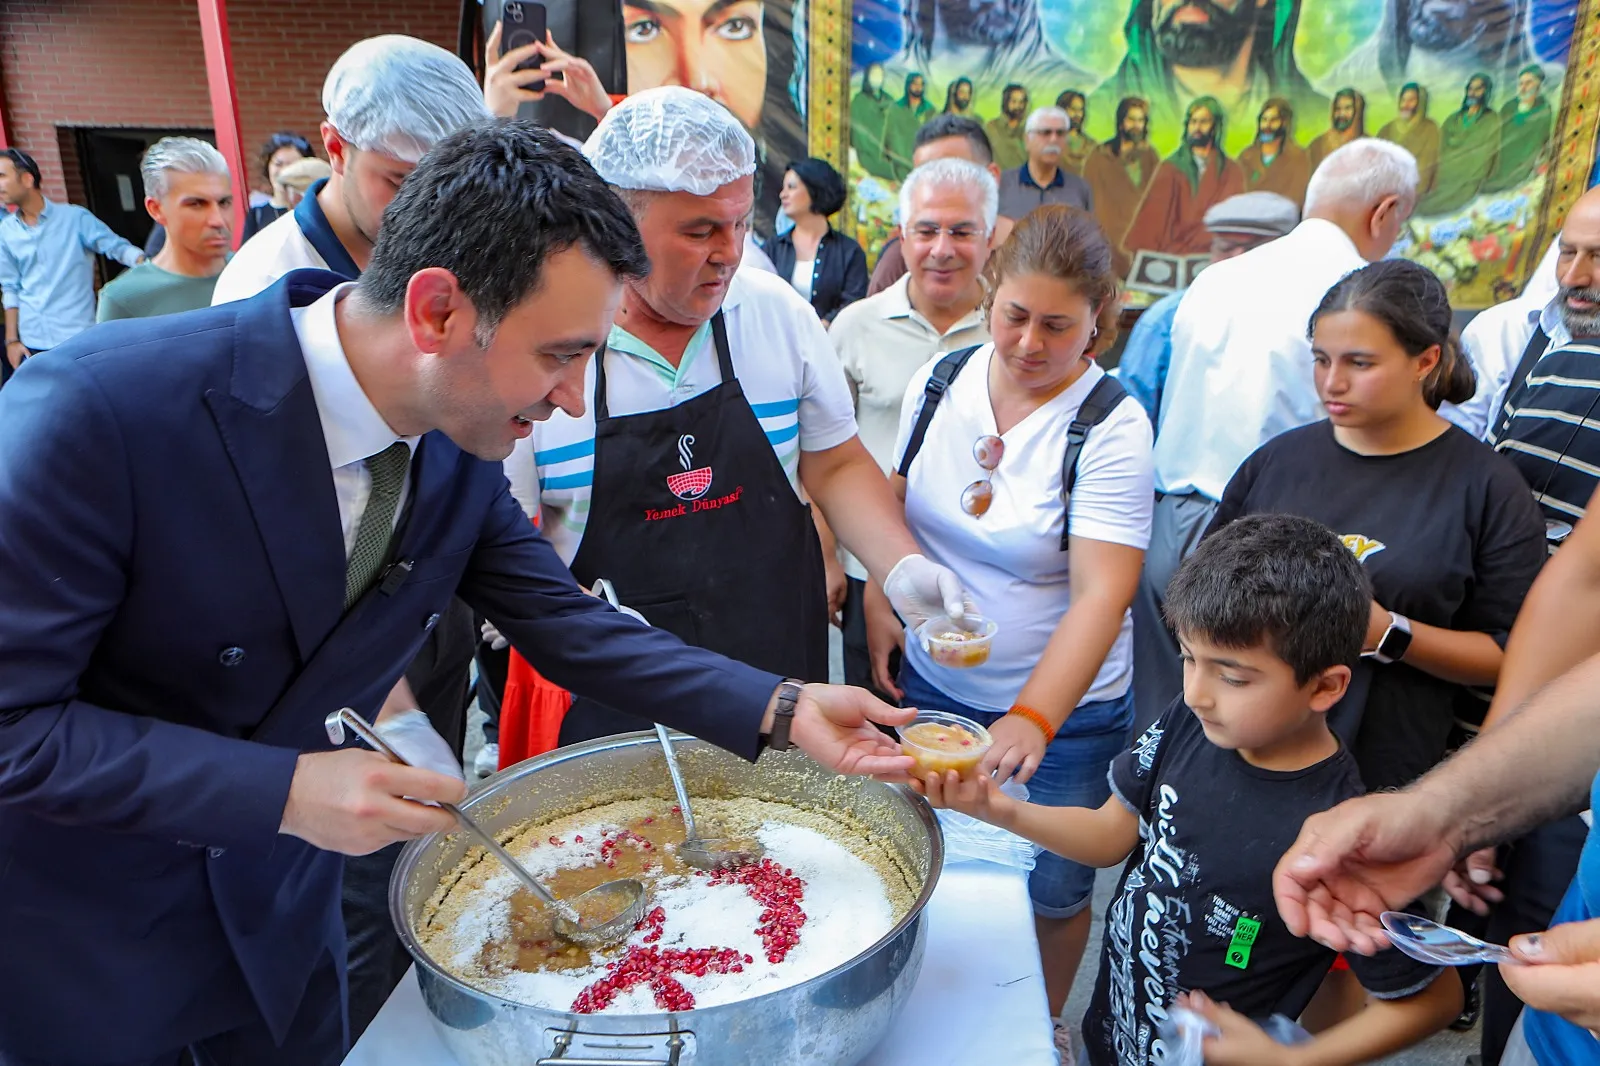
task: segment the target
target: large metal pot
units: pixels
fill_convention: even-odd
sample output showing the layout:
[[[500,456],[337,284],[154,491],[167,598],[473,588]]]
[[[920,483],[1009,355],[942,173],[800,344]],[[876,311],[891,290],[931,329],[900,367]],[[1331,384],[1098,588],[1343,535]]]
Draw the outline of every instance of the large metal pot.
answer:
[[[445,879],[453,875],[470,844],[462,833],[427,837],[408,844],[396,866],[390,890],[391,911],[402,940],[415,959],[422,996],[446,1045],[464,1066],[746,1066],[751,1062],[853,1066],[881,1041],[900,1012],[920,971],[926,935],[924,910],[943,864],[943,840],[932,811],[906,789],[863,778],[838,776],[800,755],[767,753],[754,765],[701,741],[688,738],[676,745],[695,794],[756,796],[839,813],[865,825],[919,891],[910,911],[883,937],[840,966],[803,983],[738,1002],[677,1013],[579,1015],[518,1004],[474,988],[450,975],[423,951],[416,934],[426,903]],[[654,734],[636,733],[575,745],[528,761],[499,774],[462,805],[492,832],[632,795],[670,796],[670,785]]]

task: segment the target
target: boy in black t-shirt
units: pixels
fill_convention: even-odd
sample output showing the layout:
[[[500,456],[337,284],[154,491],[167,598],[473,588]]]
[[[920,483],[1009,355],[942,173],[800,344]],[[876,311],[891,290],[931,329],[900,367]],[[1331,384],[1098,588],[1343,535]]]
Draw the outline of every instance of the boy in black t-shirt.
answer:
[[[1182,566],[1168,589],[1166,611],[1183,649],[1185,694],[1111,766],[1112,798],[1100,809],[1044,807],[1016,801],[999,792],[991,777],[959,782],[954,773],[917,784],[931,802],[992,822],[1076,861],[1103,867],[1127,861],[1108,914],[1096,988],[1082,1027],[1085,1061],[1094,1066],[1145,1066],[1170,1057],[1158,1029],[1179,997],[1222,1030],[1205,1044],[1206,1062],[1271,1065],[1363,1063],[1411,1045],[1455,1020],[1462,1000],[1458,977],[1392,952],[1349,960],[1370,997],[1364,1010],[1295,1047],[1276,1044],[1257,1024],[1275,1013],[1298,1018],[1336,957],[1332,951],[1288,933],[1273,904],[1271,873],[1307,818],[1364,791],[1350,755],[1328,730],[1324,715],[1343,696],[1366,634],[1371,595],[1359,564],[1336,536],[1318,523],[1285,514],[1242,517],[1205,541]]]

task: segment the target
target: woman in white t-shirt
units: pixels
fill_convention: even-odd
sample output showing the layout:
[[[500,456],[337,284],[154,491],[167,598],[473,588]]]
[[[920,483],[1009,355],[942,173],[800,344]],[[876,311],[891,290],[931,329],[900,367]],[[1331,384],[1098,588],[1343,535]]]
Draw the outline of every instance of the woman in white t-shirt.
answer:
[[[953,569],[998,627],[988,662],[968,670],[940,667],[900,628],[879,591],[869,614],[875,676],[885,686],[890,641],[906,649],[899,680],[905,705],[964,714],[986,724],[996,740],[982,767],[1027,783],[1033,800],[1053,805],[1098,807],[1108,798],[1107,765],[1124,747],[1132,720],[1130,610],[1149,536],[1153,503],[1152,429],[1141,406],[1125,395],[1086,436],[1069,502],[1063,503],[1063,468],[1068,428],[1105,374],[1093,361],[1114,339],[1119,305],[1110,245],[1091,215],[1054,205],[1030,212],[988,262],[990,343],[976,349],[941,398],[908,467],[904,460],[937,359],[914,375],[903,404],[894,483],[905,503],[908,526],[929,558]],[[1030,879],[1052,1017],[1064,1004],[1088,937],[1094,870],[1045,852]]]

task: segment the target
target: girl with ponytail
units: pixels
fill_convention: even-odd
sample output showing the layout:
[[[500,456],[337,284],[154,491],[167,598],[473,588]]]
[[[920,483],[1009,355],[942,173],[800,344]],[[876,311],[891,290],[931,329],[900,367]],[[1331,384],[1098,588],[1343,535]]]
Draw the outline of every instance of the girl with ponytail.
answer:
[[[1330,725],[1350,746],[1369,790],[1405,785],[1438,762],[1472,725],[1481,720],[1501,664],[1503,644],[1527,590],[1545,557],[1544,522],[1527,486],[1508,460],[1437,414],[1440,403],[1461,403],[1474,393],[1473,371],[1451,335],[1451,309],[1443,284],[1425,268],[1405,260],[1385,260],[1348,274],[1329,290],[1309,322],[1315,386],[1329,417],[1271,439],[1243,464],[1225,491],[1212,531],[1245,513],[1290,513],[1316,519],[1337,531],[1368,573],[1374,595],[1364,656],[1345,700],[1330,713]]]

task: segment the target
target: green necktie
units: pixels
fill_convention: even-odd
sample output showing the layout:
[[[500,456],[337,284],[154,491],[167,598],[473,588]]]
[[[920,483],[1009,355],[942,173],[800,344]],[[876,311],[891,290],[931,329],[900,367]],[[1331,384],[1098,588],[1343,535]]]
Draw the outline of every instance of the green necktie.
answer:
[[[364,460],[371,476],[371,488],[365,509],[360,517],[355,540],[347,565],[344,606],[347,611],[367,590],[386,560],[394,523],[394,517],[411,459],[410,449],[406,443],[397,441],[383,451]]]

